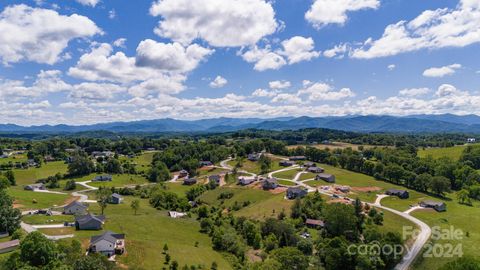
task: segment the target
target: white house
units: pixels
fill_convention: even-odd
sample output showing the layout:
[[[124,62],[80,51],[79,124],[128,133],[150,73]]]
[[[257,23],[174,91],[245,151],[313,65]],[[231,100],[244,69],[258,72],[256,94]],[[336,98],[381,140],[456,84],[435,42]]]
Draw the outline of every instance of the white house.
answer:
[[[95,253],[99,253],[110,257],[116,254],[123,254],[125,250],[125,234],[118,234],[108,231],[103,234],[91,237],[90,241],[89,252]]]
[[[169,211],[168,214],[171,218],[181,218],[187,215],[187,214],[183,212]]]

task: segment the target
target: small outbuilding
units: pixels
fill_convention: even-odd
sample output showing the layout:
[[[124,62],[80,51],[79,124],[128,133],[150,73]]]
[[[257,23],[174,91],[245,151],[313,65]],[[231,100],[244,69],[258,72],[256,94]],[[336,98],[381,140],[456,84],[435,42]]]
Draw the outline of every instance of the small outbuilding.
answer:
[[[120,194],[114,193],[111,195],[110,202],[113,204],[119,204],[123,202],[123,198]]]
[[[295,162],[294,161],[286,160],[281,160],[279,163],[279,165],[285,167],[289,167],[295,165]]]
[[[316,167],[317,166],[313,167],[308,167],[307,170],[308,172],[315,173],[323,173],[324,171],[324,169],[320,167]]]
[[[323,220],[311,219],[306,219],[305,223],[306,225],[307,226],[311,228],[317,228],[315,229],[323,228],[325,225]]]

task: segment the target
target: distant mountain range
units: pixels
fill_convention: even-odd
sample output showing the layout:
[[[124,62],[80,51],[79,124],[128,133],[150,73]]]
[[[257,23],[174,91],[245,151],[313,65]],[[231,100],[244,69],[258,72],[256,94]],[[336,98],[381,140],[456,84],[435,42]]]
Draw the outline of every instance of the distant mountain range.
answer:
[[[218,118],[187,121],[167,118],[165,119],[106,123],[76,126],[72,125],[46,125],[25,127],[13,124],[0,124],[0,133],[70,133],[100,131],[106,131],[120,133],[133,133],[138,132],[149,133],[172,132],[226,132],[247,129],[282,130],[294,130],[308,128],[324,128],[348,131],[363,132],[422,133],[450,133],[454,132],[473,133],[480,133],[480,116],[474,115],[466,115],[462,116],[450,114],[440,115],[413,115],[404,117],[386,116],[353,116],[331,117],[285,117],[268,119],[254,118]]]

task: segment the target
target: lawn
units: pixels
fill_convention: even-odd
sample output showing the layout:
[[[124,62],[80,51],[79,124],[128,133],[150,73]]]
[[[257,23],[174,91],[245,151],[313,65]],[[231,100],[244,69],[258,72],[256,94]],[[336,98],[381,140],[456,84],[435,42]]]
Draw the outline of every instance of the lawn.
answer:
[[[144,152],[141,154],[131,159],[126,158],[125,160],[127,160],[131,161],[136,164],[136,170],[139,172],[147,171],[153,159],[153,157],[156,152],[157,151],[147,151],[149,152]]]
[[[58,161],[54,162],[49,162],[44,164],[39,168],[19,169],[15,169],[14,172],[16,178],[17,184],[21,186],[31,184],[35,182],[40,179],[47,178],[48,176],[52,176],[58,173],[62,173],[63,174],[67,172],[67,165],[62,161]]]
[[[460,145],[456,146],[443,148],[429,148],[419,149],[417,155],[422,158],[424,158],[428,156],[430,156],[435,159],[437,159],[443,157],[449,157],[453,159],[454,160],[459,160],[462,154],[462,153],[467,146],[468,145]]]
[[[299,168],[293,168],[293,169],[285,171],[278,172],[273,174],[272,176],[277,178],[284,179],[288,179],[293,180],[297,173],[301,172],[303,170]]]
[[[26,162],[28,159],[26,155],[27,154],[20,154],[16,155],[12,155],[7,158],[0,158],[0,164],[7,164],[11,162],[13,164],[17,163],[18,162]]]
[[[294,182],[286,180],[280,180],[282,179],[278,180],[278,182],[280,185],[291,186],[295,186],[296,184]]]
[[[218,168],[207,168],[205,169],[201,169],[197,170],[198,174],[198,177],[202,177],[207,176],[224,173],[228,172],[224,169]]]
[[[51,224],[58,224],[66,222],[64,221],[73,222],[74,220],[74,216],[72,215],[56,215],[52,216],[38,215],[26,215],[22,217],[22,220],[27,223],[32,225]]]
[[[134,267],[140,267],[146,269],[159,269],[163,264],[165,256],[161,254],[164,243],[168,245],[172,260],[177,260],[180,266],[187,264],[192,265],[204,264],[208,268],[213,261],[217,262],[219,269],[231,269],[231,267],[226,261],[221,254],[212,249],[210,238],[205,234],[199,232],[200,227],[197,221],[189,218],[181,219],[173,219],[168,217],[166,211],[159,211],[153,208],[148,205],[148,200],[141,200],[141,208],[135,216],[129,206],[132,198],[127,196],[124,203],[120,205],[109,205],[105,211],[107,219],[106,224],[104,229],[120,233],[126,233],[126,244],[127,254],[117,257],[121,263]],[[86,245],[90,236],[99,234],[102,232],[83,231],[75,232],[76,237]],[[97,205],[90,206],[94,212],[99,212]],[[198,247],[195,247],[195,242],[198,242]]]
[[[386,147],[384,146],[364,145],[359,145],[342,142],[333,142],[329,144],[320,144],[300,145],[292,145],[287,148],[292,149],[300,147],[313,147],[319,149],[328,149],[332,150],[337,149],[342,149],[351,148],[354,150],[358,150],[360,146],[363,146],[365,149],[377,147]]]
[[[39,192],[27,191],[23,190],[23,188],[16,186],[8,189],[8,194],[13,197],[15,201],[16,207],[23,210],[34,209],[38,209],[49,208],[55,205],[57,206],[65,204],[69,199],[69,195],[57,194],[43,193]],[[33,201],[36,200],[36,203]]]
[[[291,206],[294,202],[291,200],[284,200],[284,193],[281,194],[273,195],[269,198],[250,205],[234,213],[235,216],[243,216],[257,220],[264,220],[267,218],[276,218],[281,211],[285,210],[286,215],[290,215],[291,210]]]
[[[200,200],[210,205],[220,205],[221,202],[217,199],[222,192],[229,191],[233,192],[233,197],[224,201],[224,206],[228,207],[234,204],[235,200],[236,202],[241,203],[248,201],[252,204],[269,199],[272,195],[270,192],[259,189],[255,189],[246,187],[221,187],[214,190],[207,191],[199,197]]]
[[[259,174],[260,174],[261,171],[260,166],[258,162],[254,162],[247,160],[243,161],[243,165],[240,169],[240,170],[244,170],[252,173]],[[272,161],[272,165],[269,172],[278,170],[285,167],[280,166],[279,163],[280,159],[279,157],[269,156]],[[226,163],[233,168],[237,162],[235,160],[231,160]]]
[[[464,232],[462,239],[453,239],[432,241],[432,243],[445,244],[451,244],[455,247],[457,244],[461,244],[464,255],[469,255],[477,258],[480,251],[480,247],[478,244],[480,241],[480,229],[478,225],[480,224],[480,203],[477,202],[472,206],[461,205],[454,200],[447,202],[447,211],[440,213],[432,210],[430,211],[417,211],[412,213],[412,215],[424,221],[430,226],[439,226],[443,229],[449,229],[451,225],[455,229],[459,229]],[[422,269],[436,269],[447,262],[456,259],[443,257],[439,258],[426,258],[420,257],[415,265],[415,268]],[[451,197],[454,198],[453,194]]]
[[[185,194],[192,186],[183,185],[181,182],[176,182],[174,183],[168,182],[164,184],[167,186],[167,190],[176,194],[183,197],[186,196]]]
[[[111,187],[117,187],[130,186],[141,185],[149,182],[148,181],[145,177],[144,177],[140,175],[126,174],[120,174],[116,175],[112,175],[113,177],[111,182],[92,182],[88,184],[95,187],[102,187],[100,186]]]
[[[302,174],[299,179],[301,181],[310,179],[314,179],[315,178],[317,174],[308,172],[303,174]]]

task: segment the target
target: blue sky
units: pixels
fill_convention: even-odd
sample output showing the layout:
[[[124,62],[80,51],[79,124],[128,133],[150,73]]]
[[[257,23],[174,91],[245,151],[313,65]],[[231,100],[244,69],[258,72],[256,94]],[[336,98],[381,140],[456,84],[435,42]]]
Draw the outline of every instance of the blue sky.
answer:
[[[67,123],[76,124],[163,118],[192,119],[222,117],[240,117],[315,116],[361,114],[394,115],[455,113],[460,114],[480,113],[480,52],[480,0],[441,1],[435,0],[410,1],[354,0],[293,0],[275,1],[253,0],[166,0],[144,1],[74,0],[55,1],[49,0],[23,1],[4,0],[0,5],[0,106],[0,122],[27,125]]]

